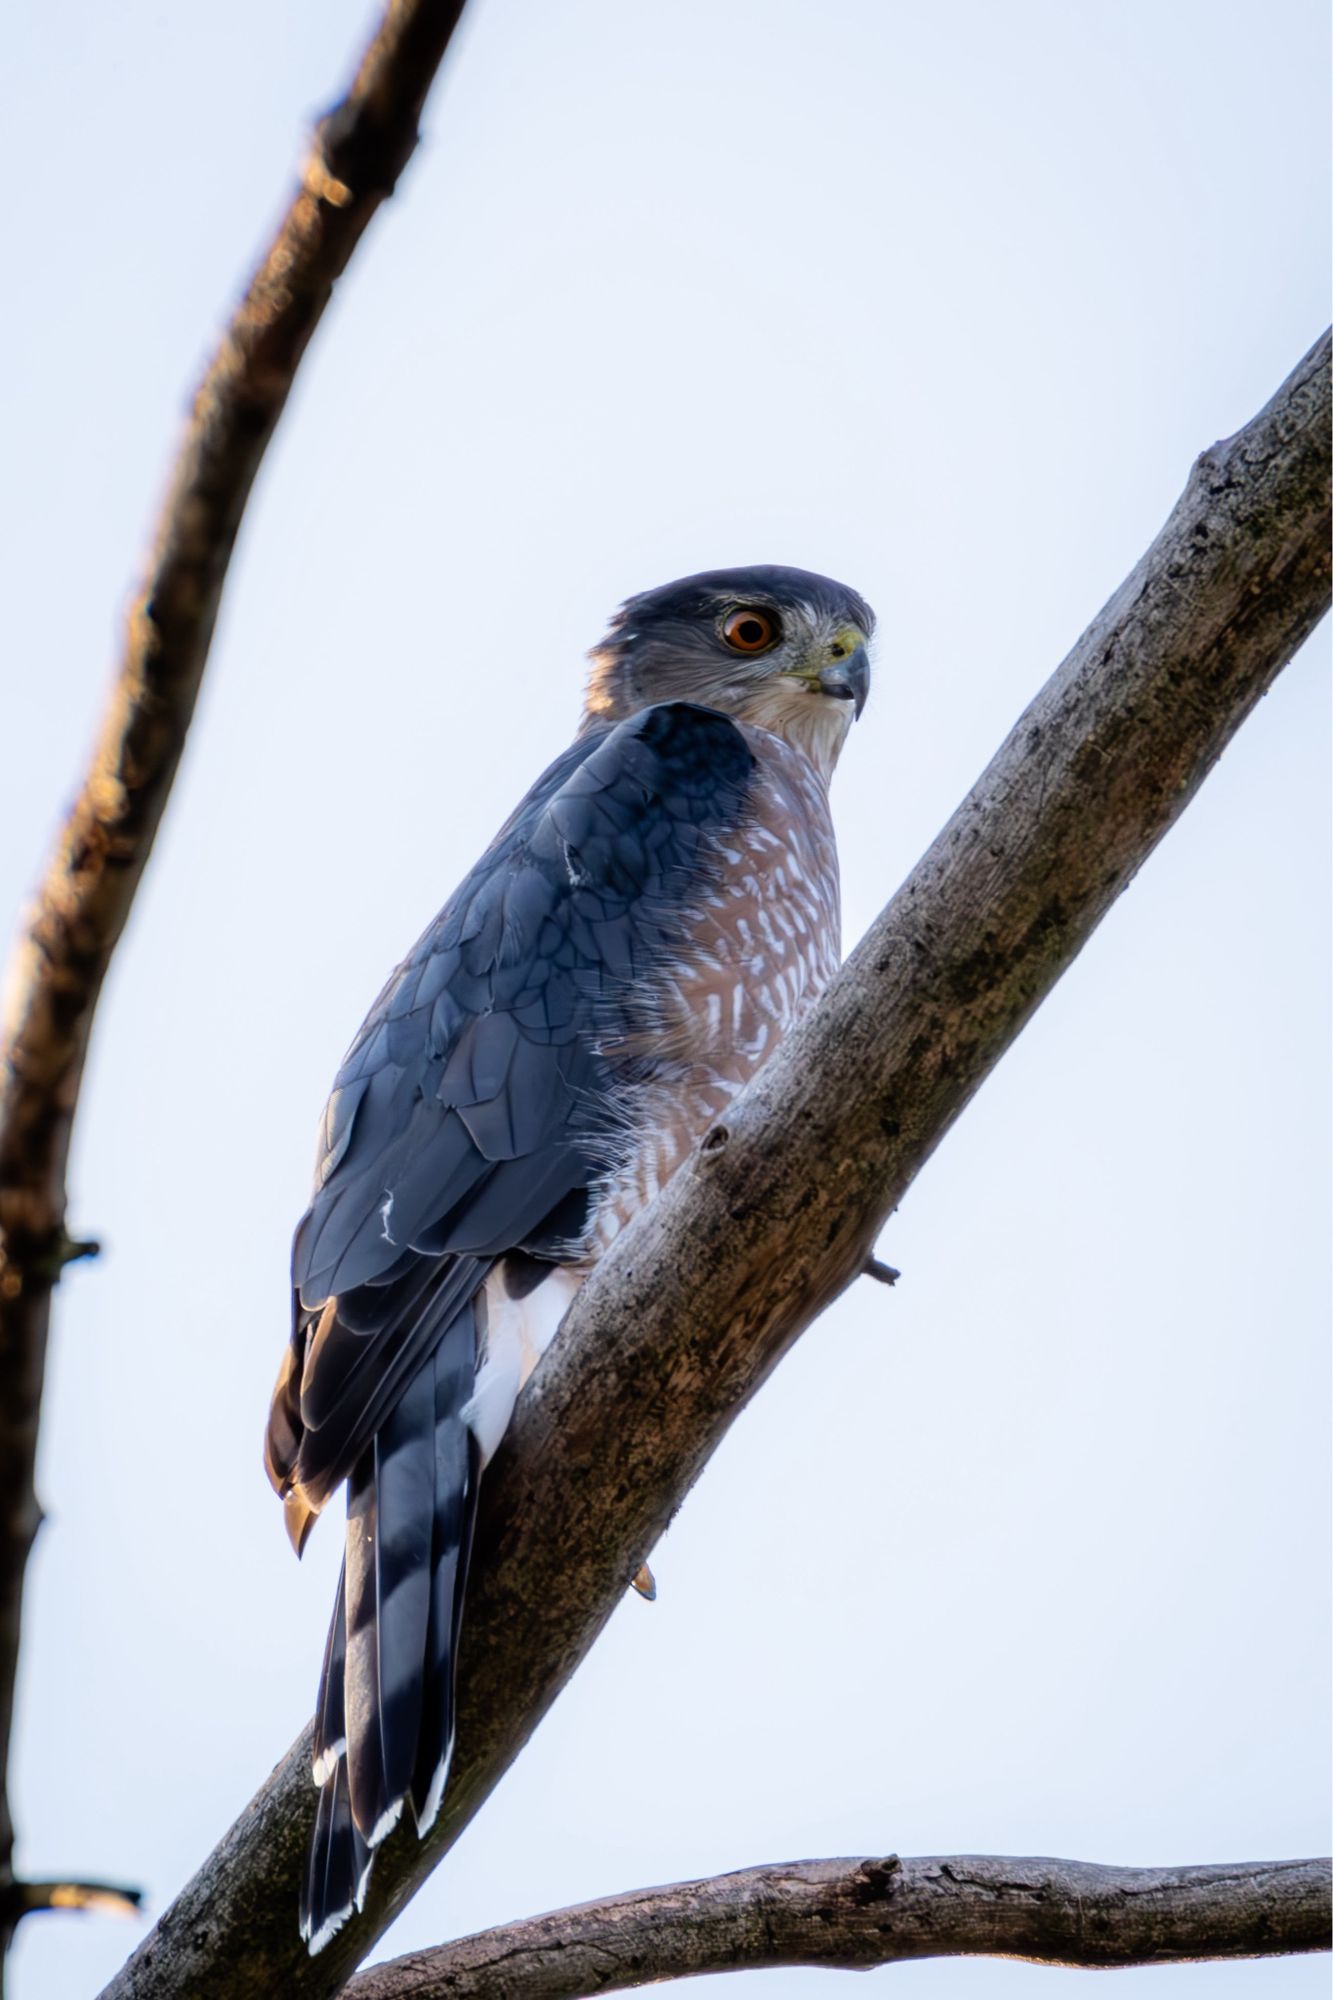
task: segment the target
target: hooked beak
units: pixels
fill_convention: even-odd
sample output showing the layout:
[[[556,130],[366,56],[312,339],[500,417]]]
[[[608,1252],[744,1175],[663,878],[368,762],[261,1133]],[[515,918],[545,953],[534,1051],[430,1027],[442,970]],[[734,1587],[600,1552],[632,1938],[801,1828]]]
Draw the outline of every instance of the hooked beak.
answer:
[[[854,716],[859,719],[865,706],[869,685],[869,662],[866,647],[862,642],[843,657],[831,660],[819,671],[818,682],[820,691],[831,698],[854,701]]]

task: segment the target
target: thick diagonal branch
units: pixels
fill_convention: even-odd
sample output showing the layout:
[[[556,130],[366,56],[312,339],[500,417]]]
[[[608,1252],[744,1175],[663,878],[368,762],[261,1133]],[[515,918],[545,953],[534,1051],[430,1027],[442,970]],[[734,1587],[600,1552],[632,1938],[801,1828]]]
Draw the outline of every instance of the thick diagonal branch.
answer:
[[[67,1241],[65,1179],[71,1129],[98,994],[153,842],[180,758],[213,632],[222,588],[247,497],[311,335],[354,248],[414,150],[423,102],[461,11],[462,0],[392,0],[345,99],[320,123],[292,203],[230,322],[196,396],[159,522],[145,583],[132,604],[122,659],[91,764],[26,919],[7,981],[0,1059],[0,1883],[9,1878],[13,1836],[6,1782],[24,1567],[39,1519],[33,1476],[51,1290],[67,1260],[87,1248]]]
[[[902,1859],[892,1856],[777,1864],[630,1893],[520,1921],[378,1965],[350,1981],[344,2000],[572,2000],[700,1974],[796,1966],[859,1969],[937,1956],[1000,1956],[1065,1967],[1104,1968],[1313,1952],[1330,1948],[1330,1862],[1322,1859],[1174,1868],[1119,1868],[1057,1859],[961,1856]]]
[[[365,1912],[311,1962],[296,1937],[297,1880],[314,1810],[309,1733],[299,1741],[109,1989],[108,1995],[265,2000],[276,1989],[292,2000],[333,1994],[469,1821],[596,1638],[633,1574],[721,1437],[804,1326],[862,1269],[876,1234],[942,1136],[1195,791],[1241,722],[1328,606],[1330,576],[1329,339],[1323,340],[1242,433],[1202,455],[1164,531],[1045,688],[824,997],[649,1211],[631,1226],[582,1291],[485,1479],[460,1659],[458,1740],[449,1789],[433,1835],[422,1845],[405,1825],[380,1850]]]

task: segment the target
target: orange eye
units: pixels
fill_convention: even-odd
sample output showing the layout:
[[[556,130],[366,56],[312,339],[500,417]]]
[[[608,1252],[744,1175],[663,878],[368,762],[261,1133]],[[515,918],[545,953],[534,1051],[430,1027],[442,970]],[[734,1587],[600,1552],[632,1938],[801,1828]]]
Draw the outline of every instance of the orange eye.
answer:
[[[727,644],[733,649],[743,653],[754,654],[766,650],[775,643],[780,635],[776,619],[770,614],[757,608],[747,607],[735,611],[728,616],[722,627],[722,634]]]

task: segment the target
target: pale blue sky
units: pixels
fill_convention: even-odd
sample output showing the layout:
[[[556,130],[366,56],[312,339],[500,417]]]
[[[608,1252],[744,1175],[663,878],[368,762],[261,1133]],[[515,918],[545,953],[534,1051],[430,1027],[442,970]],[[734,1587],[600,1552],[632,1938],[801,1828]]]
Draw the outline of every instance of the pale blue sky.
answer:
[[[620,597],[697,567],[768,559],[824,569],[858,586],[880,611],[876,690],[835,786],[850,945],[952,809],[1012,720],[1161,525],[1197,451],[1253,414],[1327,320],[1327,10],[1316,0],[750,4],[477,4],[426,115],[426,144],[321,331],[247,518],[186,768],[101,1012],[74,1158],[72,1224],[109,1247],[60,1291],[42,1447],[45,1527],[30,1574],[14,1800],[23,1867],[141,1879],[161,1909],[293,1739],[310,1710],[338,1560],[336,1528],[296,1567],[259,1464],[259,1435],[286,1326],[286,1260],[327,1083],[379,983],[573,724],[585,650]],[[656,1555],[659,1603],[629,1602],[497,1795],[386,1941],[395,1949],[640,1883],[809,1854],[981,1850],[1143,1863],[1256,1858],[1327,1850],[1328,647],[1321,633],[1253,717],[1209,784],[922,1175],[882,1242],[905,1276],[894,1296],[865,1284],[813,1329],[731,1435]],[[117,645],[117,625],[194,375],[288,187],[305,122],[333,97],[370,16],[350,0],[180,8],[23,9],[0,85],[7,238],[0,558],[10,637],[3,682],[0,907],[16,907],[77,776]],[[15,1960],[17,2000],[69,2000],[111,1975],[135,1928],[54,1918],[25,1925]],[[1123,1974],[1124,2000],[1300,2000],[1327,1991],[1323,1961]],[[1080,1999],[1093,1975],[944,1962],[877,1975],[908,2000]],[[835,1993],[836,1974],[754,1975],[747,1995]]]

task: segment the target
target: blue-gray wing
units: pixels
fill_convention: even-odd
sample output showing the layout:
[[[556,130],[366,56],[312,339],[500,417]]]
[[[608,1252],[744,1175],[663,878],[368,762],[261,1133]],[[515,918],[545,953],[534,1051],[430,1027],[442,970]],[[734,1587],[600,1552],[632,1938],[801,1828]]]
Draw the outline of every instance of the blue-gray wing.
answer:
[[[714,871],[718,837],[743,818],[754,760],[738,728],[718,712],[683,703],[662,705],[577,742],[544,774],[381,993],[340,1070],[325,1113],[314,1195],[293,1242],[295,1317],[291,1352],[276,1389],[267,1445],[270,1477],[318,1507],[343,1477],[498,1256],[517,1249],[555,1258],[581,1235],[591,1186],[607,1164],[616,1124],[617,1069],[606,1045],[650,1014],[654,978],[680,944],[683,913]]]

